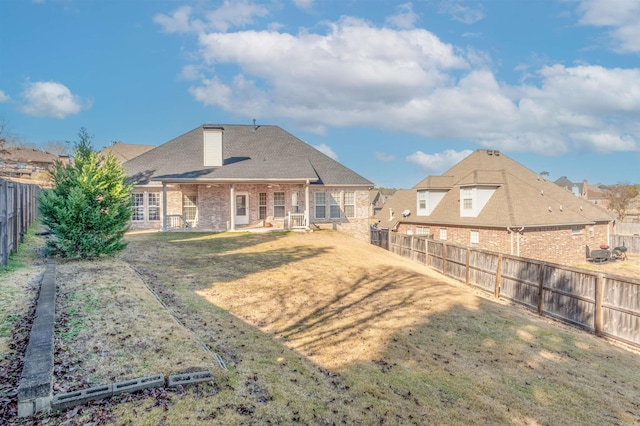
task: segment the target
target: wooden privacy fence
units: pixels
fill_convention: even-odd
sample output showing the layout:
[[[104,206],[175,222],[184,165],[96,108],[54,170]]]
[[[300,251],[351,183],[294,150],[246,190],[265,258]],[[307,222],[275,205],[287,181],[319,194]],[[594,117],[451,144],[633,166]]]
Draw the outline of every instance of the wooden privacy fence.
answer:
[[[505,298],[534,310],[539,314],[551,317],[594,332],[599,335],[640,347],[640,279],[636,279],[600,273],[593,271],[451,244],[418,236],[412,236],[386,231],[389,251],[426,265],[447,276],[492,294],[497,298]],[[381,241],[382,237],[378,234],[386,230],[371,230],[371,241]]]
[[[640,253],[640,235],[612,235],[612,247],[624,246],[627,247],[629,253]]]
[[[24,242],[24,235],[28,227],[34,222],[38,215],[38,198],[40,187],[32,184],[24,184],[0,179],[0,264],[3,268],[7,266],[10,253],[18,250],[18,244]]]

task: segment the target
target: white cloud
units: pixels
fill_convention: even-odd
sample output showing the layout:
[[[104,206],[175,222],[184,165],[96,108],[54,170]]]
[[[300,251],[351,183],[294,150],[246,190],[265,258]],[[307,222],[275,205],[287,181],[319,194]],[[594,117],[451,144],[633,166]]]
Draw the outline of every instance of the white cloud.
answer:
[[[602,27],[606,27],[611,29],[609,33],[614,45],[614,50],[623,53],[640,52],[640,2],[636,0],[581,0],[577,11],[581,15],[579,23],[583,25]]]
[[[396,156],[395,155],[381,152],[375,152],[375,156],[376,160],[386,162],[390,162],[395,160]]]
[[[524,83],[510,85],[498,80],[491,70],[492,58],[484,52],[471,49],[462,50],[444,42],[424,29],[400,30],[376,27],[360,18],[344,17],[336,22],[328,23],[324,32],[303,31],[295,35],[273,31],[203,32],[198,35],[199,48],[195,63],[183,67],[183,77],[192,79],[190,92],[198,102],[250,118],[288,118],[299,128],[323,134],[327,128],[366,126],[416,134],[428,138],[471,141],[488,148],[512,152],[523,151],[552,155],[578,150],[640,150],[640,129],[635,118],[640,114],[640,69],[605,68],[600,66],[584,65],[570,67],[559,64],[526,69],[527,77]]]
[[[172,15],[158,14],[154,16],[153,21],[163,27],[163,30],[168,33],[177,33],[190,32],[202,27],[203,25],[198,25],[191,21],[190,16],[192,12],[192,8],[189,6],[183,6],[173,11]]]
[[[314,0],[293,0],[293,2],[297,8],[304,10],[311,10],[314,4]]]
[[[90,108],[91,104],[82,100],[79,96],[73,94],[64,84],[56,82],[50,81],[48,82],[38,82],[28,83],[22,94],[24,102],[20,107],[21,111],[28,115],[42,117],[52,117],[62,119],[70,115],[78,114],[83,109]]]
[[[10,96],[6,95],[4,91],[0,90],[0,103],[4,103],[9,101],[11,99]]]
[[[338,157],[336,153],[332,150],[332,148],[325,144],[322,144],[318,145],[314,145],[313,147],[319,151],[323,153],[329,157],[337,161]]]
[[[412,3],[406,3],[398,6],[399,12],[396,14],[386,18],[387,22],[399,28],[405,29],[409,29],[414,28],[415,24],[419,17],[413,10]]]
[[[478,3],[475,7],[463,5],[464,0],[443,0],[441,3],[439,12],[441,13],[450,15],[454,20],[467,24],[472,24],[483,19],[484,17],[483,5]]]
[[[225,0],[219,8],[209,11],[202,11],[198,10],[197,13],[189,6],[182,6],[175,10],[170,15],[158,14],[154,16],[153,21],[161,26],[166,33],[182,33],[193,32],[198,33],[204,31],[212,30],[225,32],[233,27],[243,27],[253,23],[255,17],[264,17],[269,13],[266,7],[244,0],[235,1]],[[205,19],[193,18],[193,15],[203,15]]]
[[[458,151],[452,150],[446,150],[440,153],[428,154],[421,151],[418,151],[406,157],[406,160],[410,162],[418,165],[426,172],[436,174],[440,174],[447,170],[472,153],[474,151],[468,150]]]

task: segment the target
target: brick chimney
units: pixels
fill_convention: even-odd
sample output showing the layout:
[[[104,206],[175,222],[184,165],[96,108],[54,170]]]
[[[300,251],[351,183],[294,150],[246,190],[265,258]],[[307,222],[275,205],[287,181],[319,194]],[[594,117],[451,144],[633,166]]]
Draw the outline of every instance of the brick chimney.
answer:
[[[223,130],[221,127],[203,126],[203,142],[204,146],[203,153],[203,162],[205,167],[221,167],[223,164]]]

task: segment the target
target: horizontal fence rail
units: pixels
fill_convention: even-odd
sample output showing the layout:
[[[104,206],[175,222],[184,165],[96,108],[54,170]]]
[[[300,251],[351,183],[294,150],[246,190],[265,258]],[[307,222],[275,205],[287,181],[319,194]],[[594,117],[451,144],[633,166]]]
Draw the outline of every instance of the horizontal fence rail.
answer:
[[[0,264],[3,268],[7,266],[10,253],[17,251],[19,244],[24,242],[24,235],[27,229],[36,219],[38,215],[38,197],[40,190],[39,186],[31,184],[24,184],[6,180],[0,178]]]
[[[428,266],[444,275],[491,294],[498,298],[504,298],[535,311],[540,315],[551,317],[609,338],[635,346],[640,347],[640,279],[629,278],[504,254],[432,240],[426,237],[400,234],[386,230],[371,230],[371,243],[404,257]]]

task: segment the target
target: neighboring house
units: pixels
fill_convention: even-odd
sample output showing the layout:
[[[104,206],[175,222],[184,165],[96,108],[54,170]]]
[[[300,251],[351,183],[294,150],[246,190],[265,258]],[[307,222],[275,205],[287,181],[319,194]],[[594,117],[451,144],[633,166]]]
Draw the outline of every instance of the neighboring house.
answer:
[[[126,144],[122,142],[114,142],[111,146],[105,147],[100,151],[100,156],[106,156],[110,151],[112,155],[122,163],[131,160],[136,157],[156,147],[152,145]]]
[[[585,179],[583,182],[583,197],[593,204],[597,204],[604,208],[609,208],[609,201],[606,193],[608,186],[601,184],[589,185]]]
[[[574,183],[565,176],[563,176],[553,182],[557,185],[565,188],[571,192],[575,195],[581,197],[583,196],[584,192],[583,188],[586,183],[585,182],[578,184],[579,183]]]
[[[2,148],[0,151],[0,175],[9,177],[26,178],[28,179],[51,170],[56,161],[61,161],[67,164],[69,163],[69,156],[60,156],[47,152],[30,148]]]
[[[613,228],[614,214],[572,194],[496,150],[477,150],[440,176],[429,176],[410,190],[398,190],[376,217],[379,228],[386,228],[402,233],[427,236],[433,239],[509,254],[563,264],[576,264],[585,260],[585,245],[594,248],[609,243]]]
[[[190,227],[214,231],[235,230],[261,226],[287,229],[292,228],[311,229],[322,227],[341,230],[368,241],[369,221],[368,192],[374,184],[277,126],[233,125],[213,125],[207,124],[196,128],[123,164],[127,175],[135,183],[134,194],[135,211],[131,224],[131,229],[169,229],[176,215],[185,217]]]
[[[381,211],[384,205],[391,197],[395,191],[395,189],[386,189],[388,188],[376,189],[375,188],[369,191],[370,216],[374,216]]]

